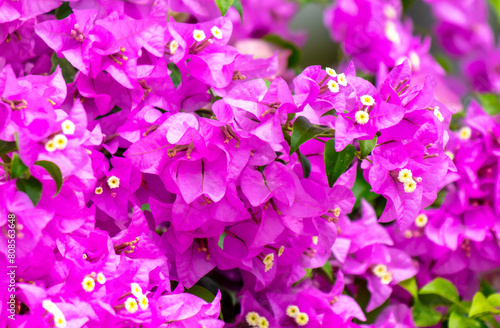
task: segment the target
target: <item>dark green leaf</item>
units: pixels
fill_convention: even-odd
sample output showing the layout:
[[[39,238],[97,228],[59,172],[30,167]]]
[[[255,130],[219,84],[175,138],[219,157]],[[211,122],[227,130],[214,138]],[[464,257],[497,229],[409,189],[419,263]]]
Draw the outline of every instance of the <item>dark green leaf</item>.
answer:
[[[333,276],[333,269],[330,262],[329,263],[328,259],[322,267],[323,272],[326,274],[326,279],[327,277],[328,281],[332,282],[334,281]]]
[[[441,314],[432,308],[423,304],[419,301],[416,301],[412,310],[413,316],[416,326],[421,327],[428,327],[436,325],[441,319]]]
[[[453,283],[445,279],[441,278],[437,278],[432,281],[424,286],[419,292],[421,294],[433,294],[438,295],[451,302],[455,303],[459,301],[459,295],[457,290]]]
[[[231,6],[233,4],[234,0],[215,0],[216,3],[223,17],[227,12],[228,10]]]
[[[303,174],[305,178],[308,178],[311,172],[311,163],[309,159],[299,151],[297,151],[302,167],[303,171]]]
[[[375,147],[376,146],[378,137],[376,136],[371,140],[359,140],[360,149],[362,158],[364,158],[368,156]]]
[[[454,69],[454,65],[452,59],[447,56],[441,53],[437,53],[439,54],[435,54],[434,57],[436,60],[447,73],[453,73]]]
[[[28,170],[28,168],[23,162],[17,153],[14,153],[12,157],[11,166],[10,177],[13,178],[17,178],[23,176]]]
[[[347,145],[341,152],[335,152],[335,139],[330,139],[325,145],[325,150],[324,154],[325,166],[326,173],[330,187],[332,187],[339,177],[344,173],[351,163],[354,158],[355,150],[354,146],[351,144]]]
[[[150,206],[148,203],[146,203],[141,206],[141,210],[144,212],[145,211],[151,211]]]
[[[335,109],[332,109],[328,111],[321,115],[321,117],[328,116],[336,116],[337,112]]]
[[[409,7],[413,4],[414,0],[402,0],[403,8],[404,11],[408,10]]]
[[[405,289],[411,294],[414,299],[418,299],[418,287],[416,281],[417,280],[413,277],[411,278],[400,282],[399,285]]]
[[[16,142],[13,141],[13,142],[4,141],[0,140],[0,154],[7,154],[18,150],[18,148]]]
[[[214,300],[215,296],[210,291],[203,287],[198,285],[195,285],[190,288],[185,290],[186,293],[189,293],[198,297],[204,300],[209,303],[210,303]]]
[[[234,0],[233,5],[232,5],[238,12],[242,21],[243,21],[243,8],[241,3],[240,0]]]
[[[299,48],[293,43],[289,41],[282,39],[279,35],[270,34],[263,37],[264,40],[277,45],[285,49],[288,49],[292,51],[292,52],[288,59],[288,68],[293,68],[297,67],[300,63],[301,57],[301,53]]]
[[[496,15],[498,20],[500,21],[500,0],[489,0],[489,2],[492,8]]]
[[[170,77],[176,88],[177,88],[182,81],[182,76],[180,71],[176,64],[172,63],[170,63],[167,66],[168,68],[171,72]]]
[[[500,100],[498,96],[494,94],[477,94],[477,96],[484,110],[490,115],[495,115],[500,114]]]
[[[37,161],[33,164],[43,167],[51,176],[56,184],[56,192],[53,197],[57,196],[57,195],[60,191],[62,186],[63,180],[62,174],[60,169],[57,165],[52,162],[42,160],[44,161]]]
[[[76,72],[76,70],[67,59],[63,58],[59,58],[55,52],[54,52],[51,58],[52,66],[50,73],[51,75],[56,69],[58,65],[61,68],[63,77],[66,83],[72,83],[74,79]]]
[[[490,304],[486,298],[481,292],[477,292],[474,297],[472,303],[469,313],[469,317],[475,317],[492,313],[496,314],[500,314],[500,310],[496,309]]]
[[[94,120],[98,120],[102,118],[106,117],[119,112],[123,110],[120,107],[116,106],[114,106],[112,110],[109,112],[105,114],[97,116]]]
[[[26,193],[29,197],[35,206],[37,205],[41,197],[42,191],[42,185],[40,181],[31,175],[28,179],[17,179],[16,184],[16,186],[18,190]]]
[[[290,150],[290,155],[294,153],[298,149],[300,145],[309,140],[322,133],[326,131],[326,129],[316,127],[310,123],[308,119],[302,116],[300,116],[294,121],[292,130]]]
[[[69,2],[63,2],[63,4],[55,10],[55,15],[58,20],[61,20],[69,16],[73,12],[70,6],[69,7]]]

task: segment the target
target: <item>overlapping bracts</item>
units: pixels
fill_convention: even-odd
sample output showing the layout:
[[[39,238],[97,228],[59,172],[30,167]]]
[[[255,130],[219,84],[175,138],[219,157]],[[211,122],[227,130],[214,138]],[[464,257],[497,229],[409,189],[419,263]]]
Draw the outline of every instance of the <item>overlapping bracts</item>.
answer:
[[[411,24],[400,22],[400,2],[337,1],[324,18],[334,37],[355,60],[342,70],[312,65],[295,74],[285,66],[289,53],[258,38],[273,33],[288,41],[298,36],[286,28],[298,6],[279,0],[263,7],[251,0],[232,7],[224,17],[214,1],[77,1],[5,1],[0,3],[0,138],[1,142],[0,225],[7,230],[8,218],[15,215],[16,262],[15,321],[9,320],[6,302],[2,302],[0,323],[13,327],[357,327],[359,322],[370,320],[373,327],[414,326],[407,294],[397,285],[415,276],[420,286],[440,275],[456,282],[462,297],[468,298],[477,290],[480,274],[500,265],[499,227],[500,207],[500,124],[472,102],[459,131],[449,130],[452,116],[458,109],[444,87],[444,73],[428,52],[428,45],[411,36]],[[378,216],[370,203],[358,197],[359,180],[386,202]],[[11,263],[7,245],[13,237],[6,233],[1,237],[0,264],[5,268]],[[377,73],[376,84],[356,75],[356,68]],[[447,194],[442,206],[429,209],[441,190]],[[3,274],[1,296],[7,300],[9,280]],[[367,319],[368,312],[384,306],[378,320]],[[245,44],[258,44],[263,47],[247,54]],[[359,300],[363,282],[370,301]],[[460,285],[466,275],[474,284]],[[359,46],[359,32],[367,37]]]

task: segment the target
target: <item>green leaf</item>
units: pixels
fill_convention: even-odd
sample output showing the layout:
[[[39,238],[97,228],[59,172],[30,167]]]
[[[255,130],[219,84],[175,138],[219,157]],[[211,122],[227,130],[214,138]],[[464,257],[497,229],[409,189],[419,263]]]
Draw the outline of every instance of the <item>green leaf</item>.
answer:
[[[269,42],[279,46],[282,48],[291,50],[292,52],[288,59],[288,68],[293,68],[297,67],[300,63],[301,59],[301,52],[299,48],[293,43],[289,41],[283,39],[279,36],[274,34],[267,34],[269,35],[265,35],[262,39]]]
[[[487,327],[479,321],[475,320],[476,319],[471,319],[462,315],[457,312],[452,312],[449,318],[448,323],[448,328],[466,328],[464,327],[473,328],[478,328]]]
[[[490,328],[488,327],[496,328],[500,328],[500,324],[495,318],[493,315],[484,315],[486,316],[482,316],[481,319],[484,322],[488,322],[490,325],[491,326],[486,326],[488,325],[482,323],[482,328]]]
[[[492,6],[494,11],[496,15],[498,20],[500,21],[500,0],[489,0],[490,5]]]
[[[25,179],[17,179],[16,184],[17,189],[27,194],[35,206],[37,205],[41,197],[42,191],[42,185],[40,181],[31,175],[29,178]]]
[[[441,53],[437,53],[439,54],[435,54],[434,57],[436,60],[444,70],[448,73],[453,73],[454,69],[454,65],[452,59],[447,56]]]
[[[311,163],[309,159],[298,150],[297,152],[302,166],[303,172],[304,177],[307,178],[310,176],[311,170]]]
[[[366,158],[371,152],[375,147],[377,143],[378,136],[375,136],[373,139],[369,140],[359,140],[360,149],[362,158]]]
[[[323,114],[322,113],[321,117],[328,116],[336,116],[337,112],[336,109],[332,109],[330,110],[329,110]]]
[[[322,267],[323,272],[326,274],[326,278],[329,279],[327,280],[333,283],[334,282],[333,275],[333,269],[330,262],[329,263],[328,259]]]
[[[354,155],[356,150],[352,144],[347,145],[341,152],[335,152],[335,139],[330,139],[325,145],[324,159],[325,161],[325,169],[329,184],[330,187],[332,187],[339,177],[344,173],[351,163],[354,158]]]
[[[58,65],[61,68],[63,77],[66,83],[72,83],[74,79],[75,75],[77,71],[76,70],[67,59],[63,58],[59,58],[55,52],[54,52],[51,58],[52,67],[50,73],[51,75],[56,69]]]
[[[62,174],[60,169],[55,163],[48,161],[40,160],[42,161],[37,161],[33,164],[43,167],[51,176],[56,184],[56,192],[53,197],[57,196],[57,195],[60,191],[63,183],[63,179]]]
[[[180,71],[177,65],[173,63],[169,63],[167,66],[168,68],[171,72],[170,77],[176,88],[179,86],[182,81],[182,76]]]
[[[500,307],[500,294],[496,293],[498,294],[493,294],[487,297],[487,299],[488,303],[495,307]]]
[[[18,178],[22,176],[27,172],[28,172],[28,168],[23,162],[17,153],[14,153],[12,157],[11,166],[10,177],[13,178]]]
[[[459,301],[459,295],[457,290],[453,283],[445,279],[441,278],[437,278],[432,281],[424,286],[419,292],[419,294],[433,294],[438,295],[451,302],[455,303]]]
[[[144,203],[146,204],[142,204],[141,209],[143,212],[146,211],[151,211],[150,206],[148,203]]]
[[[405,289],[411,294],[414,299],[418,299],[418,288],[415,277],[413,277],[411,278],[400,282],[399,285]]]
[[[499,96],[498,96],[494,94],[477,94],[477,96],[484,110],[490,115],[495,115],[500,114],[500,103]]]
[[[308,119],[300,115],[294,122],[291,136],[290,155],[294,153],[298,149],[300,145],[309,140],[322,133],[326,131],[326,129],[316,127],[310,123]]]
[[[441,314],[435,310],[431,307],[423,304],[419,301],[416,301],[412,310],[413,316],[416,326],[421,327],[428,327],[436,325],[441,319]]]
[[[477,292],[474,297],[472,303],[469,313],[469,317],[476,317],[489,314],[491,313],[496,314],[500,314],[500,310],[494,308],[488,301],[485,296],[481,292]]]
[[[55,15],[58,20],[61,20],[67,17],[73,13],[73,12],[70,6],[69,7],[69,2],[63,2],[63,4],[55,10]]]
[[[116,106],[114,106],[111,110],[111,111],[105,114],[97,116],[94,120],[98,120],[102,118],[106,117],[119,112],[123,110],[120,107]]]
[[[190,288],[185,290],[186,293],[189,293],[198,297],[204,300],[209,303],[213,302],[214,298],[215,300],[215,295],[210,292],[210,291],[203,287],[198,285],[195,285]]]
[[[235,0],[215,0],[216,3],[223,17],[226,14],[228,10],[232,5],[234,1]]]
[[[18,150],[18,148],[16,142],[13,141],[13,142],[4,141],[0,140],[0,155],[7,154]]]
[[[240,0],[234,0],[233,5],[232,5],[238,12],[242,21],[243,21],[243,8],[241,3]]]
[[[414,0],[402,0],[403,8],[404,11],[408,10],[409,7],[413,4]]]
[[[224,232],[219,236],[218,245],[221,249],[223,249],[224,240],[227,235],[228,234]]]

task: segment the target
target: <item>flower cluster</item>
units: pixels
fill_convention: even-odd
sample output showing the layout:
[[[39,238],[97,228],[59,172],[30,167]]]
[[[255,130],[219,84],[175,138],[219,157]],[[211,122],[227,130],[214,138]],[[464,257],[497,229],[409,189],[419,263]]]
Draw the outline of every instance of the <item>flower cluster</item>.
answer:
[[[473,102],[459,131],[448,129],[457,108],[444,87],[444,72],[428,52],[429,44],[411,36],[411,24],[401,22],[400,1],[339,0],[326,13],[326,24],[355,62],[332,67],[313,66],[295,71],[290,64],[290,41],[304,34],[291,32],[287,26],[299,6],[282,0],[268,2],[236,1],[229,8],[217,1],[34,0],[0,2],[0,225],[6,232],[1,236],[0,267],[16,266],[15,293],[7,293],[9,281],[2,279],[0,323],[22,327],[360,327],[355,323],[367,321],[375,327],[415,326],[410,307],[422,306],[409,281],[421,286],[441,275],[456,283],[462,297],[468,300],[477,289],[481,274],[500,265],[499,229],[500,203],[500,124]],[[15,324],[3,310],[8,298],[14,299]],[[376,83],[356,75],[356,68],[377,73]],[[15,258],[7,246],[16,239]],[[367,315],[378,309],[382,312],[376,320]],[[361,196],[360,185],[372,192]],[[10,218],[15,217],[15,228],[10,228]],[[412,292],[413,302],[401,286]],[[477,284],[463,284],[464,278]]]

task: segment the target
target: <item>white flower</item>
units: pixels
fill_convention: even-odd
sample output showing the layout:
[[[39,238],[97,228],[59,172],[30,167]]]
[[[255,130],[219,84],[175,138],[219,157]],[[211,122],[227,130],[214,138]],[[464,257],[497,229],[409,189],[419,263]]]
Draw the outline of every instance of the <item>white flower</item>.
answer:
[[[382,284],[388,285],[389,284],[392,282],[393,278],[392,279],[392,274],[389,272],[388,272],[383,276],[382,275],[381,279]]]
[[[57,134],[53,139],[54,144],[55,148],[61,150],[66,148],[68,141],[67,137],[66,136],[62,134]]]
[[[269,263],[274,262],[274,253],[271,253],[267,255],[266,256],[263,261],[264,264],[268,264]]]
[[[99,284],[104,284],[106,283],[106,279],[103,273],[101,272],[100,271],[97,275],[97,279],[96,279]]]
[[[398,180],[403,183],[412,181],[412,174],[411,170],[407,169],[402,169],[401,171],[400,169],[398,176]]]
[[[339,84],[335,81],[331,80],[327,82],[327,85],[330,91],[334,93],[340,92],[339,91]]]
[[[179,45],[177,41],[174,40],[170,42],[169,47],[169,51],[171,55],[174,55],[179,47]]]
[[[125,302],[125,308],[128,312],[132,314],[136,312],[138,310],[138,306],[137,301],[133,298],[129,297]]]
[[[396,25],[391,21],[387,21],[385,27],[385,34],[387,38],[388,39],[392,42],[396,44],[400,44],[401,40],[399,34],[396,29]]]
[[[94,290],[95,286],[95,281],[92,277],[86,276],[83,280],[81,284],[83,289],[87,292],[91,292]]]
[[[415,225],[420,228],[425,227],[428,221],[428,219],[427,215],[423,214],[419,214],[415,220]]]
[[[376,276],[381,278],[382,277],[387,273],[387,266],[383,264],[377,264],[372,270],[372,271]]]
[[[438,106],[437,106],[435,107],[434,108],[434,114],[438,119],[441,122],[445,121],[444,120],[444,118],[441,112],[440,111]]]
[[[147,309],[149,305],[149,301],[147,297],[144,295],[140,295],[142,296],[138,297],[139,305],[142,310],[146,310]]]
[[[325,69],[326,73],[330,76],[332,77],[336,77],[337,75],[336,71],[333,69],[328,67],[326,68]]]
[[[204,40],[206,37],[204,31],[200,30],[194,30],[193,33],[193,38],[197,41],[199,42]]]
[[[247,324],[253,327],[257,326],[258,324],[258,320],[260,319],[260,315],[259,317],[258,313],[251,311],[253,312],[248,312],[245,317]]]
[[[143,295],[142,289],[139,284],[135,283],[131,283],[131,292],[134,296],[138,298]]]
[[[75,131],[75,126],[73,122],[69,120],[66,120],[61,123],[61,125],[63,134],[68,135],[73,135]]]
[[[417,184],[414,180],[412,180],[404,183],[404,191],[407,193],[411,193],[415,191]]]
[[[471,136],[472,132],[470,128],[466,126],[467,127],[462,127],[459,131],[459,135],[460,139],[465,140],[467,140],[471,138]]]
[[[367,112],[360,110],[356,112],[355,116],[355,120],[358,124],[362,124],[362,125],[366,124],[369,120],[369,115]]]
[[[269,321],[264,317],[260,317],[257,324],[257,327],[262,328],[269,328]]]
[[[60,328],[65,328],[67,324],[66,320],[62,312],[58,313],[59,314],[54,315],[54,321],[55,327]]]
[[[347,80],[344,73],[342,73],[337,75],[337,81],[339,85],[340,83],[340,85],[345,87],[346,85],[347,87]]]
[[[397,18],[397,13],[395,9],[390,5],[385,5],[383,9],[384,14],[387,18],[392,19],[393,19]]]
[[[375,104],[375,102],[372,96],[368,95],[365,95],[360,98],[360,99],[363,105],[367,106],[371,106]]]
[[[112,189],[118,188],[120,185],[120,180],[119,178],[115,176],[112,176],[108,178],[107,182],[109,187]]]
[[[218,39],[222,39],[222,32],[217,26],[213,26],[211,30],[213,36]]]
[[[292,318],[295,318],[300,312],[299,307],[295,305],[289,305],[286,310],[287,317],[288,316]]]
[[[309,320],[309,318],[307,314],[302,312],[295,317],[295,321],[299,326],[303,326],[307,324]]]
[[[45,143],[45,150],[49,152],[52,152],[56,150],[55,144],[53,140],[49,140],[49,141]]]
[[[416,52],[412,51],[410,51],[409,54],[409,60],[413,71],[419,71],[420,69],[420,58]]]

